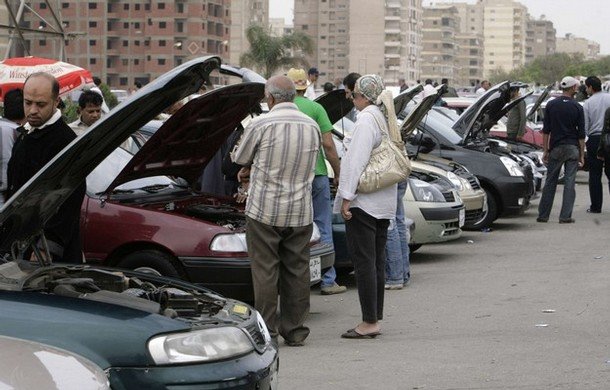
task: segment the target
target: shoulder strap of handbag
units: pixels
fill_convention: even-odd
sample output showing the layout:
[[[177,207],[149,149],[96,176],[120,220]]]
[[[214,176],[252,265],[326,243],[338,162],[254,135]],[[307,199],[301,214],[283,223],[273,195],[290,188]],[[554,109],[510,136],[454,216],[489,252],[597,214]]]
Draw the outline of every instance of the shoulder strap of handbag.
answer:
[[[388,136],[391,141],[398,144],[402,144],[403,142],[399,134],[393,134],[387,121],[384,121],[385,125],[385,126],[382,125],[377,117],[378,116],[373,113],[367,113],[371,115],[372,115],[375,121],[381,130],[382,134],[383,135]],[[388,130],[387,132],[386,130],[386,126]]]

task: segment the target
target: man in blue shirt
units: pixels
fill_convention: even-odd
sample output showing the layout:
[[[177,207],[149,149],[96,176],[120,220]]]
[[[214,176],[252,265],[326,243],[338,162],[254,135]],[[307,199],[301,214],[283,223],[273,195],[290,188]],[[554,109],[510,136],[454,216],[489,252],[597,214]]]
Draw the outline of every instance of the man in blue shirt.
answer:
[[[537,222],[548,222],[555,195],[560,169],[564,165],[564,183],[563,200],[558,223],[574,223],[572,212],[575,199],[575,179],[578,168],[584,166],[584,149],[585,127],[584,112],[582,106],[573,99],[580,84],[575,78],[568,76],[563,78],[560,84],[563,94],[559,97],[548,102],[545,109],[543,133],[543,146],[544,150],[543,161],[547,166],[547,176],[538,210]]]

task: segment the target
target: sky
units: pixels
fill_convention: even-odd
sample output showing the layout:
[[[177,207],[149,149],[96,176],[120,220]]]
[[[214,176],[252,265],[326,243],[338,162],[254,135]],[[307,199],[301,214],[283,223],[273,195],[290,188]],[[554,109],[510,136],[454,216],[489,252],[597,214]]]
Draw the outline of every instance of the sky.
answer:
[[[517,0],[528,8],[528,12],[535,18],[545,15],[547,20],[552,21],[559,37],[563,37],[567,33],[571,33],[578,37],[589,39],[600,43],[600,54],[610,55],[610,0]],[[284,17],[291,25],[294,0],[270,0],[270,17]],[[462,2],[475,3],[475,0],[440,0],[444,2]],[[424,6],[430,5],[431,0],[423,0]]]

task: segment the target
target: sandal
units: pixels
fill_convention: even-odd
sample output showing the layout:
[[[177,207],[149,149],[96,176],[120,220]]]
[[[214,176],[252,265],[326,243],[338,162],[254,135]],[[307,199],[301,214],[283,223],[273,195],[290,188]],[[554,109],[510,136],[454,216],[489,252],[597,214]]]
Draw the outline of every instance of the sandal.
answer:
[[[366,334],[357,333],[356,328],[352,328],[354,329],[350,329],[341,335],[341,338],[352,339],[372,339],[376,337],[382,333],[380,332],[373,332]]]

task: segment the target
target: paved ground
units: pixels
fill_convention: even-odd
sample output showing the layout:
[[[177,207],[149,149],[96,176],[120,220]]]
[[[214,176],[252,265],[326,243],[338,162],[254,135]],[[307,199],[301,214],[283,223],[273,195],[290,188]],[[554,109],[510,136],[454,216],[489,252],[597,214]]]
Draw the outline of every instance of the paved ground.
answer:
[[[343,340],[338,335],[360,322],[360,313],[356,290],[351,276],[343,279],[350,287],[346,294],[320,297],[318,290],[312,290],[312,308],[308,323],[312,331],[305,347],[297,348],[280,346],[280,388],[288,389],[609,389],[610,382],[610,201],[606,200],[605,214],[590,215],[585,212],[589,204],[585,173],[579,173],[573,225],[557,224],[562,186],[558,192],[550,222],[546,224],[536,223],[537,199],[526,214],[520,218],[498,220],[492,232],[466,232],[459,240],[440,245],[425,246],[412,256],[412,283],[404,290],[386,292],[385,318],[382,327],[383,335],[374,340]]]

